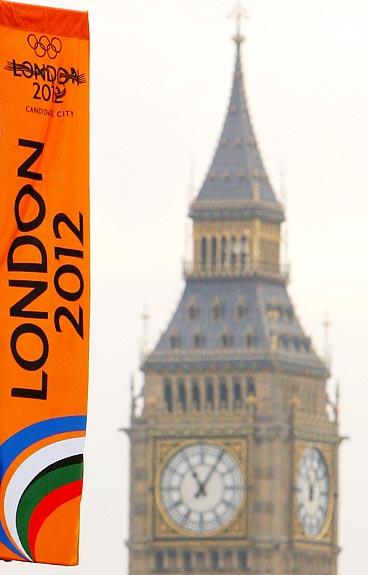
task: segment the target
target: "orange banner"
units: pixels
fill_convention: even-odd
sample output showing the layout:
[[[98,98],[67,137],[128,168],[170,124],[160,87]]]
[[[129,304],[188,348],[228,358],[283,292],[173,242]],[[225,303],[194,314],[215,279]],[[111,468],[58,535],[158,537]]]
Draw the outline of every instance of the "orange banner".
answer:
[[[89,33],[87,13],[0,1],[0,362],[0,558],[75,566],[78,560],[79,516],[83,469],[83,450],[86,421],[88,366],[89,299]]]

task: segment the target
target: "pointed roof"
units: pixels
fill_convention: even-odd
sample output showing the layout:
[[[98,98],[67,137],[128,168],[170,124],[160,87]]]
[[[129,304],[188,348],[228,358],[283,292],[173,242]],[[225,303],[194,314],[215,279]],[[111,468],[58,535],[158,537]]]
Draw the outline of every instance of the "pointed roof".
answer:
[[[230,100],[221,136],[209,170],[201,189],[197,197],[191,206],[190,215],[193,219],[204,219],[230,216],[243,218],[258,215],[267,219],[281,222],[284,218],[283,208],[277,199],[268,178],[257,144],[248,108],[246,95],[244,87],[240,46],[241,42],[236,39],[236,54],[234,76]]]
[[[299,321],[285,286],[279,283],[249,278],[224,280],[220,279],[187,281],[183,294],[166,330],[161,336],[154,350],[145,358],[143,369],[163,370],[172,369],[184,370],[189,369],[279,369],[287,373],[296,373],[316,377],[325,378],[328,373],[327,367],[319,358],[314,350]],[[229,345],[225,347],[222,342],[223,333],[228,335]],[[221,305],[221,316],[215,316],[214,307]],[[244,312],[240,317],[238,313],[240,303],[244,308]],[[176,337],[176,346],[172,345],[172,336]],[[252,339],[251,345],[246,341],[249,334]],[[196,314],[190,312],[194,305]],[[195,338],[200,335],[200,345]]]

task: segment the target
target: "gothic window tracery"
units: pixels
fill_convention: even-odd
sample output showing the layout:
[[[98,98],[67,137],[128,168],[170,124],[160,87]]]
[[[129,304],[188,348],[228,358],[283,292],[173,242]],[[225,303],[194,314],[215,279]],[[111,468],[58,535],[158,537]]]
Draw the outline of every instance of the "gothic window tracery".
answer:
[[[190,320],[194,320],[198,318],[199,314],[199,311],[198,306],[197,306],[195,301],[192,301],[189,306],[188,309],[188,316]]]
[[[170,342],[170,348],[173,350],[178,349],[180,346],[180,338],[179,334],[175,333],[172,333],[170,336],[169,340]]]
[[[196,555],[196,563],[197,569],[202,570],[205,566],[205,557],[203,552],[198,552]]]
[[[217,550],[213,550],[215,551],[211,551],[210,556],[211,568],[214,570],[218,570],[220,566],[219,553]]]
[[[232,270],[235,270],[237,263],[237,253],[238,251],[237,240],[235,236],[232,236],[231,239],[231,266]]]
[[[224,272],[227,266],[227,238],[223,236],[222,235],[221,242],[221,268]]]
[[[192,380],[192,403],[196,410],[197,409],[199,412],[200,408],[200,395],[199,386],[197,380]]]
[[[225,349],[229,348],[231,347],[233,343],[233,339],[232,335],[227,332],[223,332],[221,335],[220,340],[221,338],[221,346]]]
[[[204,336],[199,332],[195,334],[193,340],[194,347],[195,349],[199,349],[203,347],[204,345]]]
[[[241,384],[240,380],[238,377],[234,377],[233,380],[233,392],[234,404],[234,408],[241,408],[243,399],[242,397]]]
[[[168,411],[171,412],[173,411],[173,397],[171,380],[167,378],[164,382],[164,400]]]
[[[219,299],[216,299],[213,305],[212,311],[213,317],[214,320],[217,321],[224,318],[224,307],[222,303]]]
[[[178,402],[180,407],[183,411],[187,411],[187,399],[186,392],[185,383],[183,379],[179,379],[178,384]]]
[[[204,236],[201,240],[201,245],[200,262],[201,270],[203,273],[206,269],[207,265],[207,240]]]
[[[206,381],[206,404],[208,408],[213,409],[214,407],[214,393],[213,382],[212,378],[207,378]]]
[[[224,408],[228,408],[228,391],[226,379],[222,377],[221,379],[220,377],[220,406]]]
[[[246,333],[245,338],[245,344],[247,348],[251,348],[255,346],[255,337],[253,332],[250,331]]]
[[[211,271],[213,274],[216,270],[217,258],[217,239],[214,237],[212,237],[211,240]]]
[[[247,559],[247,555],[246,551],[242,550],[241,549],[238,553],[238,562],[239,568],[242,572],[246,572],[248,570]]]
[[[246,307],[245,303],[243,299],[240,299],[237,304],[236,311],[237,319],[241,320],[245,320],[246,318]]]
[[[185,550],[183,553],[182,557],[183,565],[184,572],[187,573],[191,571],[192,569],[192,565],[191,554],[189,551]]]
[[[164,555],[163,551],[157,551],[155,554],[155,571],[158,572],[162,572],[164,569]]]
[[[250,396],[256,396],[256,388],[255,381],[253,377],[249,377],[246,379],[247,391],[247,395]]]
[[[248,265],[249,255],[249,248],[248,241],[246,237],[247,236],[241,236],[240,243],[240,258],[241,270],[244,271]]]

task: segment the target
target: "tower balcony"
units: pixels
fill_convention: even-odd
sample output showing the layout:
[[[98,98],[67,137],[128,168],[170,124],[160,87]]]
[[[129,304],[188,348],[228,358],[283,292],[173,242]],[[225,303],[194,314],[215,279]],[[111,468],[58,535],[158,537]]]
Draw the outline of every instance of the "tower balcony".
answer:
[[[212,264],[202,265],[198,262],[194,262],[190,260],[183,260],[183,274],[186,279],[230,279],[247,278],[256,276],[271,280],[287,283],[289,279],[290,272],[290,268],[288,264],[283,264],[263,261],[253,262],[247,262],[243,265],[239,264],[234,266],[217,264]]]

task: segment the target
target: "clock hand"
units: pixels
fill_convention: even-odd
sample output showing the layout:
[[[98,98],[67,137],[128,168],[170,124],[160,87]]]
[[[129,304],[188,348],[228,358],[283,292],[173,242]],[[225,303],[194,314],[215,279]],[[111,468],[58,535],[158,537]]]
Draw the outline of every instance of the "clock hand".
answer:
[[[221,460],[225,452],[222,450],[215,463],[210,470],[207,475],[204,481],[200,482],[199,489],[195,495],[196,499],[197,498],[202,494],[202,495],[206,495],[205,488],[206,485],[212,476]]]
[[[310,473],[308,478],[309,490],[309,500],[311,503],[314,499],[314,477],[313,473]]]
[[[309,485],[309,500],[311,503],[314,499],[314,482],[313,484],[310,480]]]
[[[184,457],[189,467],[189,469],[191,472],[192,476],[196,481],[200,490],[201,490],[201,483],[199,479],[198,475],[190,460],[185,453]]]
[[[200,493],[201,492],[203,491],[203,487],[201,482],[196,471],[193,468],[192,475],[192,476],[196,481],[199,488]]]

